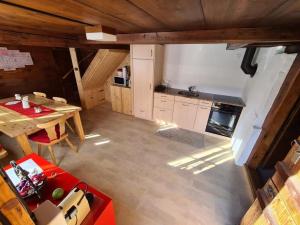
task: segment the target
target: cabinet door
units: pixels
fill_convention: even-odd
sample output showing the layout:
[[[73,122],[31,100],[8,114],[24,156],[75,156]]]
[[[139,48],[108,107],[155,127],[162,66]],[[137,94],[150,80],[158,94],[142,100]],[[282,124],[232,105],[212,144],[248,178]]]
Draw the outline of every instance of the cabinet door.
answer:
[[[153,60],[147,60],[133,59],[132,62],[133,71],[134,79],[133,77],[134,86],[133,84],[134,96],[134,115],[137,117],[145,119],[152,120],[153,98]]]
[[[154,45],[133,45],[132,48],[132,57],[138,59],[153,59],[154,51]]]
[[[123,113],[128,115],[132,115],[132,98],[131,89],[129,88],[122,88],[122,109]]]
[[[171,101],[166,99],[154,98],[154,107],[156,107],[160,108],[173,110],[174,102],[175,101]]]
[[[201,133],[204,133],[206,128],[209,116],[211,109],[211,107],[207,106],[199,105],[197,111],[196,119],[195,122],[194,126],[194,130]]]
[[[153,114],[153,119],[156,121],[161,121],[168,122],[166,123],[172,122],[172,118],[173,110],[160,108],[154,107]]]
[[[195,120],[196,116],[197,109],[197,105],[189,103],[179,102],[175,102],[174,107],[173,118],[173,122],[179,127],[184,129],[193,130]]]
[[[122,110],[122,98],[121,87],[113,86],[111,86],[111,94],[112,110],[118,112],[120,112],[121,114]]]

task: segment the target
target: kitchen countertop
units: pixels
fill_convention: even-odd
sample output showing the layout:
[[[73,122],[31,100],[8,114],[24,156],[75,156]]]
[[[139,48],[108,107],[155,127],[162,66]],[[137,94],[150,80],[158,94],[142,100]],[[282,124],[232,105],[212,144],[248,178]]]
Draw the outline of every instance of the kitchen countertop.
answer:
[[[223,95],[200,92],[196,92],[200,95],[196,97],[190,96],[186,96],[178,94],[179,91],[186,91],[186,90],[171,88],[167,88],[166,90],[162,91],[156,91],[154,92],[168,94],[170,95],[179,96],[183,97],[201,99],[204,100],[209,100],[209,101],[222,103],[232,105],[244,107],[246,106],[244,102],[240,97],[236,97]]]

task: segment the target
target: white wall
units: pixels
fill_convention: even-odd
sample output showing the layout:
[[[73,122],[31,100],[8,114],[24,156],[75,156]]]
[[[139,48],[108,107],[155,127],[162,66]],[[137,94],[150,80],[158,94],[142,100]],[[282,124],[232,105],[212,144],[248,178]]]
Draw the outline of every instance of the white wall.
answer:
[[[288,55],[286,54],[276,54],[276,47],[272,48],[261,48],[258,53],[256,61],[258,64],[258,69],[254,77],[248,80],[243,96],[246,103],[246,107],[243,110],[234,134],[232,139],[234,156],[237,164],[241,165],[245,163],[248,158],[255,143],[260,133],[261,129],[260,129],[266,116],[270,109],[275,98],[297,54]]]
[[[182,44],[178,45],[165,45],[164,72],[164,81],[168,82],[172,88],[187,89],[189,86],[196,85],[199,91],[211,93],[229,95],[242,97],[247,80],[250,79],[248,75],[244,74],[240,68],[241,63],[245,50],[246,49],[230,50],[226,50],[226,44]]]
[[[171,87],[185,89],[189,86],[196,85],[198,90],[204,92],[236,96],[242,97],[246,104],[246,106],[243,110],[234,134],[232,140],[234,156],[237,164],[241,165],[245,163],[248,158],[255,143],[260,133],[263,122],[294,60],[297,55],[276,54],[276,48],[260,48],[257,55],[258,70],[253,78],[243,73],[240,67],[245,49],[231,50],[226,50],[226,44],[186,45],[165,45],[164,74],[164,81],[168,82]]]

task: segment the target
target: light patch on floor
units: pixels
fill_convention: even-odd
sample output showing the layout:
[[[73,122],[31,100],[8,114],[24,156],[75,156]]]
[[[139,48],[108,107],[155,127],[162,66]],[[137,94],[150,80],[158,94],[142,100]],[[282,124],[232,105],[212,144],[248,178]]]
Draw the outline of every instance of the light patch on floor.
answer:
[[[164,124],[159,124],[112,112],[109,105],[105,104],[94,109],[82,112],[82,120],[87,138],[84,143],[80,144],[78,138],[70,132],[71,140],[79,146],[79,153],[72,152],[65,143],[56,145],[54,150],[61,167],[79,178],[112,197],[118,225],[231,225],[238,224],[242,216],[250,205],[250,191],[242,168],[235,165],[231,155],[230,144],[226,141],[212,137],[199,135],[200,148],[188,143],[183,143],[157,135],[157,130],[166,128]],[[16,142],[1,134],[0,140],[7,148],[11,149],[9,157],[1,162],[8,163],[9,159],[15,159],[22,156]],[[45,148],[43,155],[46,159],[50,158]]]

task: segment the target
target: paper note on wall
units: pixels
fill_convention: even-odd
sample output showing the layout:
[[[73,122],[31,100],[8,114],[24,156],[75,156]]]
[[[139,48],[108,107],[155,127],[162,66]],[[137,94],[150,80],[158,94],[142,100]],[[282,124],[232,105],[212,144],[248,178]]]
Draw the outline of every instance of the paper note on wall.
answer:
[[[15,69],[19,68],[23,68],[28,65],[33,65],[33,61],[30,53],[28,52],[21,52],[18,50],[8,50],[8,49],[4,47],[0,47],[0,69],[2,69],[5,71],[15,70]]]

